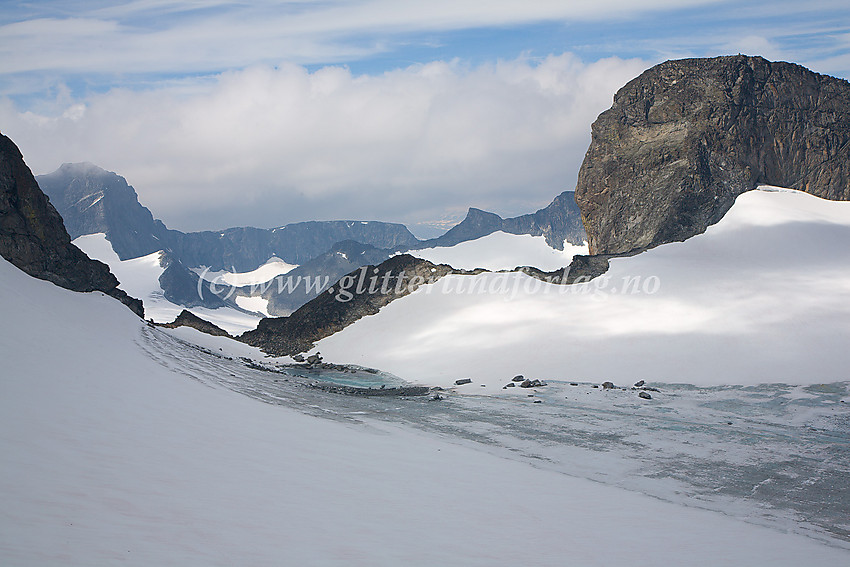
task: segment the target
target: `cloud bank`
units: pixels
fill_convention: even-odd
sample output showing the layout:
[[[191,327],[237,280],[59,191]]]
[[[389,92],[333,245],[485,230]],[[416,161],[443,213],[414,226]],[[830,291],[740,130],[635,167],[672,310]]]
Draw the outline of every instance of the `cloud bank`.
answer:
[[[19,110],[10,99],[0,100],[0,125],[19,144],[29,165],[38,173],[50,172],[64,162],[89,161],[125,176],[154,213],[175,229],[192,230],[244,225],[273,226],[298,220],[338,218],[392,220],[413,224],[460,216],[471,205],[506,214],[529,212],[548,203],[561,190],[574,188],[577,171],[590,139],[590,124],[611,103],[614,92],[650,64],[638,59],[607,58],[590,64],[567,52],[534,62],[522,58],[474,67],[457,60],[414,65],[375,76],[353,74],[345,67],[327,66],[312,72],[296,64],[258,65],[204,79],[180,81],[145,90],[115,89],[77,101],[61,90],[43,111]]]

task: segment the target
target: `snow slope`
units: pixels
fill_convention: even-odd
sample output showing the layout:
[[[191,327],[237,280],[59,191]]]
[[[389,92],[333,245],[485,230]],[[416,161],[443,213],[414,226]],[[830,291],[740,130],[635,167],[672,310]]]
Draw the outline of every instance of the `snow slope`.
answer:
[[[165,299],[158,280],[164,269],[160,266],[161,251],[143,257],[122,261],[114,251],[103,233],[79,236],[72,242],[90,257],[101,261],[107,264],[120,282],[120,287],[130,295],[143,301],[147,318],[159,323],[172,322],[184,308]],[[189,310],[200,317],[211,322],[232,334],[236,335],[256,327],[261,317],[226,307],[215,309],[200,307],[189,308]],[[248,303],[252,306],[261,306],[257,303]]]
[[[249,272],[211,271],[205,268],[199,268],[193,269],[197,274],[207,280],[219,283],[225,283],[235,287],[264,284],[279,275],[285,274],[299,266],[290,264],[276,257],[271,257],[265,264]]]
[[[554,271],[568,266],[574,254],[588,254],[588,246],[576,246],[565,241],[563,251],[556,250],[547,245],[543,236],[515,235],[499,231],[475,240],[463,242],[451,247],[439,247],[408,251],[409,254],[425,259],[437,264],[444,263],[459,269],[469,269],[482,268],[490,270],[512,270],[519,266],[533,266],[545,271]]]
[[[639,379],[704,385],[779,382],[794,384],[850,380],[850,216],[850,203],[826,201],[801,192],[764,190],[743,193],[721,222],[686,242],[664,245],[634,257],[614,259],[607,275],[583,285],[553,286],[519,273],[447,277],[389,305],[376,315],[367,317],[317,344],[325,358],[377,367],[407,379],[446,386],[463,376],[497,390],[515,373],[540,378],[631,383]]]
[[[848,552],[805,538],[746,524],[724,515],[683,507],[480,452],[465,444],[379,422],[330,421],[267,404],[192,380],[190,366],[180,366],[179,352],[170,363],[150,359],[139,343],[143,333],[163,333],[146,327],[122,305],[100,294],[76,294],[31,278],[0,259],[0,343],[3,349],[0,404],[0,564],[17,566],[84,565],[529,565],[838,565],[848,563]]]

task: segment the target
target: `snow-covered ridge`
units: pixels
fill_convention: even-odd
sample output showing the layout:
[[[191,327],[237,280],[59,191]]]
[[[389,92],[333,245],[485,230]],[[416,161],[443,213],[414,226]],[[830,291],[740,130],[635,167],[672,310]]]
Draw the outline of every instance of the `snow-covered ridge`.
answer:
[[[114,251],[111,244],[103,233],[80,236],[72,242],[90,257],[101,261],[107,264],[120,283],[120,287],[131,296],[143,300],[146,318],[158,323],[172,322],[184,308],[165,299],[159,280],[164,270],[160,263],[162,252],[156,252],[143,257],[122,261]],[[213,309],[202,307],[195,307],[188,309],[200,317],[211,322],[232,334],[240,334],[245,331],[255,328],[261,317],[242,312],[228,307]],[[253,302],[251,306],[260,306],[258,302]]]
[[[327,358],[378,367],[407,379],[450,386],[456,378],[469,377],[496,392],[515,373],[546,379],[604,381],[629,384],[639,379],[699,384],[816,383],[847,379],[850,355],[846,346],[850,331],[850,219],[850,203],[827,201],[802,192],[769,190],[744,193],[719,223],[685,242],[665,245],[631,258],[613,259],[608,274],[589,283],[570,286],[551,285],[519,273],[444,277],[317,344]]]
[[[587,246],[575,246],[565,241],[563,251],[556,250],[547,245],[543,236],[517,235],[498,231],[489,235],[473,240],[463,242],[451,247],[440,247],[409,251],[411,255],[439,264],[448,264],[455,268],[462,269],[511,270],[519,266],[532,266],[545,271],[559,270],[569,265],[574,254],[588,254]]]

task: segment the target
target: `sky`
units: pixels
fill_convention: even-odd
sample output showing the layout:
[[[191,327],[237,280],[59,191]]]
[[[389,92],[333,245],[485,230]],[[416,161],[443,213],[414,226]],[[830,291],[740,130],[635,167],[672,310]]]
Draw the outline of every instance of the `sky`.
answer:
[[[3,3],[0,12],[0,132],[15,140],[35,174],[50,173],[63,163],[87,161],[124,176],[147,206],[172,229],[197,230],[242,226],[272,227],[315,218],[401,221],[423,237],[460,220],[470,206],[508,216],[535,211],[563,190],[573,189],[595,117],[610,106],[616,90],[646,69],[666,59],[742,53],[798,63],[820,73],[850,78],[850,8],[845,0],[746,2],[718,0],[602,0],[569,2],[564,0],[296,1],[49,1]]]

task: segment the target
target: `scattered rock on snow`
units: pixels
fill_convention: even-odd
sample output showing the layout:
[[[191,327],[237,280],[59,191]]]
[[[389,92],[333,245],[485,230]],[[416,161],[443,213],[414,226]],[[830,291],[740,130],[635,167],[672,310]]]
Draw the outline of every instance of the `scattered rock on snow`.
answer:
[[[513,378],[512,377],[512,382],[520,382],[524,381],[524,376],[522,375],[518,375]]]
[[[469,378],[462,378],[464,379],[459,379],[455,381],[455,385],[462,385],[471,383],[473,381]]]
[[[640,380],[634,384],[635,387],[639,387],[644,386],[645,382],[644,380]]]
[[[652,399],[652,395],[645,391],[640,391],[638,395],[640,398],[647,399]]]

